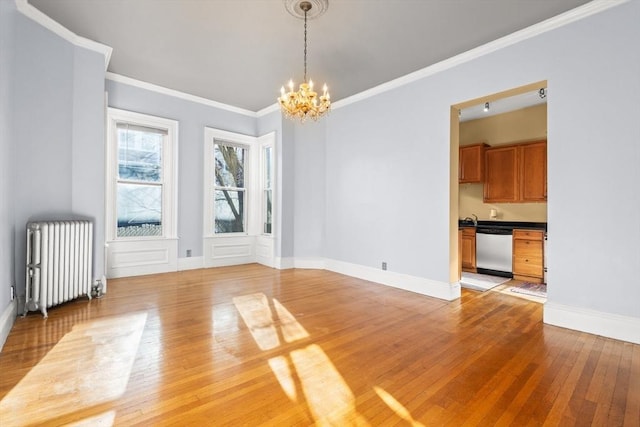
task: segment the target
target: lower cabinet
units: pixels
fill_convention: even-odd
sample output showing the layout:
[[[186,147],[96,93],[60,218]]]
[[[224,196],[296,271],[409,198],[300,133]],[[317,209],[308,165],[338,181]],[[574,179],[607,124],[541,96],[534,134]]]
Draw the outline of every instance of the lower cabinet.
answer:
[[[477,272],[476,267],[476,228],[466,227],[461,230],[461,263],[462,271],[473,272]]]
[[[544,231],[536,230],[525,230],[513,229],[513,275],[514,279],[536,283],[542,283],[544,278]]]

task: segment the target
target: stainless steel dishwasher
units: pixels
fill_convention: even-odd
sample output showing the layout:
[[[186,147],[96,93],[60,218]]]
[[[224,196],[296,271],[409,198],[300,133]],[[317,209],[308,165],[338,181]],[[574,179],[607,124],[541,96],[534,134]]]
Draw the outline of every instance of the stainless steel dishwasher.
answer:
[[[476,230],[476,264],[478,273],[485,274],[496,275],[506,277],[512,277],[512,252],[513,248],[512,237],[512,228],[479,225]]]

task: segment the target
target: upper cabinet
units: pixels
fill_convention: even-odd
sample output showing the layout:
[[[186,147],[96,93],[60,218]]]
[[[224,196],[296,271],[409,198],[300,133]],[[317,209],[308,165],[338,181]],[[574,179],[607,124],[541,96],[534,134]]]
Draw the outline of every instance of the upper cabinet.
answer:
[[[520,149],[521,163],[520,171],[521,187],[521,200],[524,202],[539,202],[547,200],[547,144],[545,140],[539,142],[522,145]]]
[[[459,148],[459,183],[478,183],[484,181],[484,159],[486,144],[475,144],[473,145],[463,146]]]
[[[519,202],[544,202],[547,198],[547,168],[546,141],[539,141],[530,143],[496,147],[485,149],[485,169],[484,202],[500,203]]]
[[[486,177],[484,187],[484,202],[518,202],[518,150],[517,146],[502,146],[499,147],[487,149],[485,153],[485,157]]]

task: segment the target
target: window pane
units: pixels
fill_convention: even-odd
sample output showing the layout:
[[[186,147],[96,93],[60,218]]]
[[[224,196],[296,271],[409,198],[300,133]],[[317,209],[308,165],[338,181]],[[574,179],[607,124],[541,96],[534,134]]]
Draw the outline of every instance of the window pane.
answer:
[[[227,187],[244,188],[244,165],[246,150],[238,147],[215,144],[214,149],[215,171],[215,185],[223,187]]]
[[[271,188],[272,184],[271,183],[271,161],[272,163],[271,152],[272,152],[271,147],[265,147],[264,155],[264,159],[265,165],[264,163],[265,183],[265,188]]]
[[[159,182],[162,178],[162,172],[161,168],[162,160],[162,148],[164,135],[152,129],[124,127],[118,127],[118,173],[120,179],[126,179],[150,182]]]
[[[214,196],[215,233],[221,233],[244,232],[244,191],[216,190]]]
[[[125,184],[119,183],[117,186],[117,237],[142,236],[158,236],[162,235],[162,216],[161,212],[162,202],[162,187],[157,185]]]
[[[265,206],[264,219],[264,225],[263,232],[266,234],[271,234],[272,230],[272,190],[265,190],[264,193]]]

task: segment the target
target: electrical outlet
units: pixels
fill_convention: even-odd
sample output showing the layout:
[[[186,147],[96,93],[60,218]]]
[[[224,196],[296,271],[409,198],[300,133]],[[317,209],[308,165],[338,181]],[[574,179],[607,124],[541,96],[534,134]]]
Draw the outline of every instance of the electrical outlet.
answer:
[[[15,298],[15,285],[12,285],[10,288],[10,301],[13,301]]]
[[[192,251],[191,249],[187,249],[186,252],[186,257],[191,257],[192,255]]]
[[[387,264],[386,262],[382,262],[382,270],[387,270]]]

